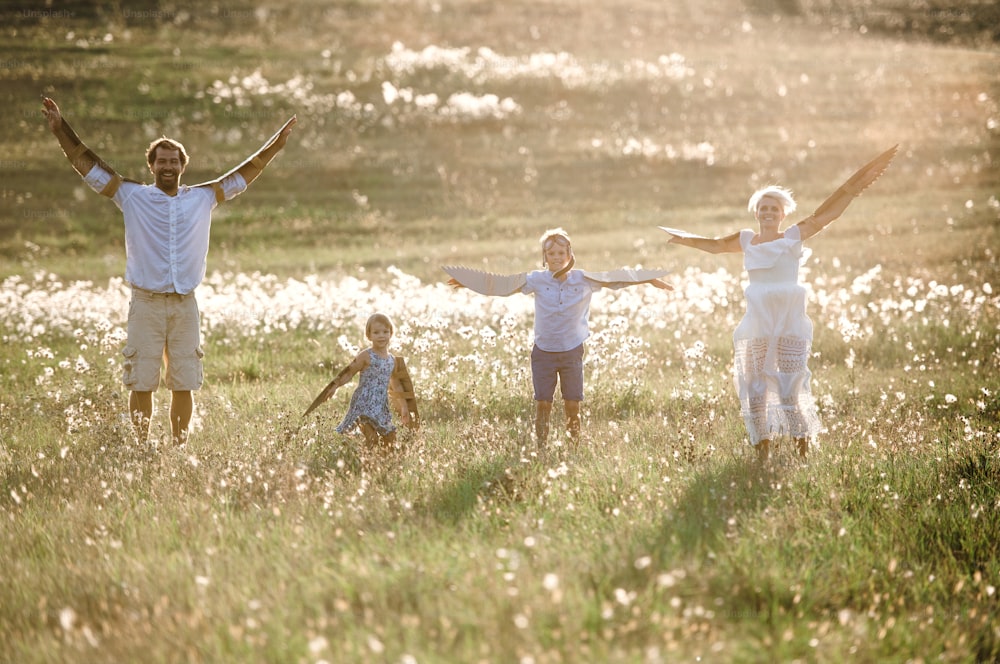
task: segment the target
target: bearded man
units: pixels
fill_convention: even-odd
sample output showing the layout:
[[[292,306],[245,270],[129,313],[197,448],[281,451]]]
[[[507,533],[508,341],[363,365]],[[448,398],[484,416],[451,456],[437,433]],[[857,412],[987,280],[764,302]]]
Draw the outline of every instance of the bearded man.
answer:
[[[131,286],[127,339],[123,354],[123,384],[130,390],[129,413],[141,444],[147,442],[153,410],[153,394],[160,385],[161,366],[166,362],[165,383],[171,394],[169,418],[173,442],[180,444],[187,442],[193,410],[192,392],[203,385],[203,372],[199,309],[194,292],[206,273],[212,210],[243,192],[286,143],[297,118],[292,117],[258,152],[222,177],[192,187],[180,183],[189,159],[183,144],[165,137],[152,141],[145,156],[155,184],[150,185],[123,178],[80,139],[62,115],[55,101],[44,97],[42,112],[72,166],[93,190],[111,199],[124,215],[126,258],[125,280]]]

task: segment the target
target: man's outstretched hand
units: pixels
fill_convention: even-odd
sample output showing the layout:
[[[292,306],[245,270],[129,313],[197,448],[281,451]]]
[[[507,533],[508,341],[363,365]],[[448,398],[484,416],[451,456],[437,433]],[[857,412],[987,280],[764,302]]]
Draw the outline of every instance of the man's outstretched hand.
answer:
[[[42,113],[46,119],[52,132],[58,131],[62,124],[62,120],[61,113],[58,106],[55,101],[47,97],[43,97],[42,102],[43,106]]]
[[[287,141],[288,137],[291,133],[292,129],[297,123],[297,116],[293,115],[285,124],[280,131],[276,141],[280,150],[282,149]]]

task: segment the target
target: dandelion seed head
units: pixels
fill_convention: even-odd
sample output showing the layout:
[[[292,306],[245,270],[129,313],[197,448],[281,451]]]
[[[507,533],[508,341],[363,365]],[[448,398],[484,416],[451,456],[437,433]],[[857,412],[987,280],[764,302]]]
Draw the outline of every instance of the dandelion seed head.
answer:
[[[74,629],[77,617],[76,613],[72,608],[66,607],[59,610],[59,619],[60,627],[66,632],[72,631]]]
[[[367,645],[370,651],[376,654],[380,654],[384,652],[385,648],[384,644],[380,639],[373,635],[369,635],[367,638]]]

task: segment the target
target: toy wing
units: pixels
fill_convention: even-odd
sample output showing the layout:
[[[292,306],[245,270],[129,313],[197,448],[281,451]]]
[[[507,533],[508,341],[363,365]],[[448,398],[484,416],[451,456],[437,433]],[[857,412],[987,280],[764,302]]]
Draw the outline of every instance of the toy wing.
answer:
[[[336,389],[335,384],[338,378],[335,378],[324,388],[314,400],[303,414],[302,417],[308,416],[309,414],[321,404],[329,399]]]
[[[293,116],[252,155],[223,175],[215,179],[197,184],[191,186],[196,187],[214,187],[220,183],[227,177],[231,175],[248,163],[252,162],[265,150],[271,146],[288,126],[297,119]],[[217,189],[217,197],[220,196]]]
[[[881,176],[888,167],[898,150],[899,145],[897,144],[863,166],[848,179],[842,186],[855,196],[859,194]]]
[[[391,378],[398,381],[400,390],[394,389],[393,383],[390,379],[389,392],[390,399],[400,412],[404,410],[410,414],[410,423],[409,427],[415,430],[419,429],[420,421],[414,387],[403,357],[396,356],[394,368]]]
[[[614,270],[602,272],[597,272],[583,271],[584,277],[589,280],[604,284],[622,283],[635,284],[643,283],[666,276],[670,271],[664,270],[656,270],[623,268]]]
[[[899,148],[898,144],[884,152],[863,166],[857,171],[832,195],[817,208],[812,216],[820,216],[835,204],[836,200],[846,193],[853,198],[857,196],[880,177],[887,169]]]
[[[511,275],[500,275],[458,266],[442,266],[443,270],[447,272],[452,278],[463,286],[481,294],[488,295],[506,296],[517,292],[526,285],[527,272]]]
[[[658,228],[666,232],[671,235],[683,238],[698,239],[709,239],[702,236],[698,235],[685,231],[677,229],[667,227],[659,226]]]

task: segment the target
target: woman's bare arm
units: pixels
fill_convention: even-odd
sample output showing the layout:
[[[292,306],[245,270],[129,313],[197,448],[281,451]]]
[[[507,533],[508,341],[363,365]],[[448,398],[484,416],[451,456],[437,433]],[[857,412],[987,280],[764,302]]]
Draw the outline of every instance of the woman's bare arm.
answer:
[[[659,227],[670,235],[670,243],[676,244],[693,248],[712,254],[727,253],[742,253],[742,248],[739,239],[740,231],[724,236],[715,238],[707,238],[671,228]]]

